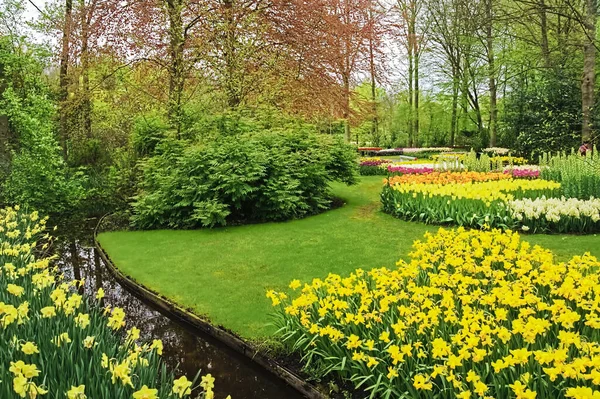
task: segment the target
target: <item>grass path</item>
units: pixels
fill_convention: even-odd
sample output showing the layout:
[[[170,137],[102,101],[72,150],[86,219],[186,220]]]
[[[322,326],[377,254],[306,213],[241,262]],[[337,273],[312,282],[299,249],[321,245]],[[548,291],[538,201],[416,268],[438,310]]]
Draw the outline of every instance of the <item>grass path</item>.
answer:
[[[336,184],[333,188],[336,195],[346,200],[346,206],[320,215],[290,222],[261,224],[209,230],[181,231],[164,230],[135,232],[113,232],[100,234],[99,240],[119,269],[139,282],[218,324],[231,330],[246,338],[257,339],[268,336],[275,330],[270,324],[270,301],[263,296],[268,288],[283,289],[292,279],[311,280],[315,277],[326,277],[329,272],[346,274],[359,267],[366,269],[383,266],[392,267],[398,259],[406,257],[414,240],[420,238],[427,231],[435,231],[439,227],[401,221],[381,212],[379,200],[382,177],[362,177],[359,185],[350,187]],[[550,236],[536,235],[525,237],[528,241],[552,249],[561,260],[588,251],[600,258],[600,236]]]

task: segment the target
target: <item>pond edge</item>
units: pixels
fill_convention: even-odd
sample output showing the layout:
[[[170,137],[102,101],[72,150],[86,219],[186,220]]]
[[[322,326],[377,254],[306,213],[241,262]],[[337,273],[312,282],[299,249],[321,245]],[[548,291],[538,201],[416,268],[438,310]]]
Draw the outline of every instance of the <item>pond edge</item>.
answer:
[[[94,244],[104,262],[111,273],[120,283],[137,296],[148,302],[165,313],[190,326],[211,336],[237,352],[245,356],[288,384],[309,399],[328,399],[327,395],[319,391],[315,387],[286,368],[258,348],[229,332],[210,323],[151,290],[120,271],[114,264],[97,239],[98,228],[104,219],[103,216],[94,230]]]

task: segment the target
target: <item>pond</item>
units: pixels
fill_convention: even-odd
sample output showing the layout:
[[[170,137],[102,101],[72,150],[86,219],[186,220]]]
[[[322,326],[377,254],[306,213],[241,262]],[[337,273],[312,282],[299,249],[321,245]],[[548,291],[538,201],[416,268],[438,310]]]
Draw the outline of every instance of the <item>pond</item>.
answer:
[[[216,398],[223,398],[230,394],[233,399],[298,399],[304,397],[284,382],[246,357],[234,351],[213,338],[167,316],[132,294],[117,282],[107,268],[93,244],[93,231],[96,221],[91,220],[76,227],[61,227],[52,251],[59,256],[58,266],[68,279],[85,279],[84,292],[93,296],[100,287],[106,291],[105,302],[110,305],[123,308],[127,315],[127,325],[139,327],[141,340],[162,339],[164,346],[163,357],[168,367],[176,371],[177,377],[183,374],[192,379],[200,369],[203,374],[211,373],[216,379]]]

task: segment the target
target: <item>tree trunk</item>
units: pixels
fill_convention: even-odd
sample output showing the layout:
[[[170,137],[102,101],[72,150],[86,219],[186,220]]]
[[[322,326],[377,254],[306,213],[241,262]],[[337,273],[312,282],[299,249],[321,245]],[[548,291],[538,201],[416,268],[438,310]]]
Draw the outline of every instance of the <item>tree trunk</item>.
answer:
[[[452,68],[453,83],[452,94],[452,113],[451,120],[450,143],[451,147],[455,145],[455,137],[457,129],[457,111],[458,105],[459,83],[459,78],[456,66],[453,65]]]
[[[539,0],[538,7],[538,11],[540,18],[541,40],[541,46],[542,56],[544,63],[544,67],[548,70],[551,66],[550,55],[548,38],[547,17],[545,0]]]
[[[582,141],[590,141],[592,138],[592,132],[593,126],[592,111],[594,104],[595,72],[596,49],[594,43],[596,31],[596,11],[597,7],[596,0],[586,0],[585,30],[584,47],[584,59],[582,89]]]
[[[420,95],[419,84],[419,60],[420,58],[419,49],[417,48],[416,37],[413,43],[415,47],[414,52],[415,56],[414,57],[414,108],[415,112],[414,119],[414,128],[413,133],[414,137],[413,142],[416,147],[419,146],[419,99]]]
[[[225,81],[228,106],[233,109],[237,107],[241,104],[242,98],[239,85],[240,83],[236,75],[237,74],[236,57],[236,39],[233,0],[224,0],[225,24],[225,39],[224,50],[225,72]]]
[[[172,127],[176,132],[178,140],[181,134],[182,114],[182,100],[184,84],[184,71],[183,52],[185,39],[184,34],[182,13],[183,9],[182,0],[166,0],[169,23],[169,37],[170,41],[169,48],[170,56],[168,114],[170,123]]]
[[[68,79],[69,52],[69,48],[71,33],[72,0],[65,0],[65,20],[63,30],[62,44],[59,75],[59,93],[60,109],[59,113],[60,119],[60,143],[62,148],[63,158],[67,161],[68,153],[67,147],[68,127],[67,107],[68,93],[68,88],[69,84]]]
[[[465,131],[468,130],[469,108],[469,87],[468,64],[468,60],[465,55],[463,59],[464,64],[462,69],[461,80],[461,105],[462,111],[460,121],[460,128]]]
[[[378,120],[377,98],[376,95],[376,72],[375,68],[374,45],[373,41],[374,39],[373,23],[374,25],[373,16],[373,12],[370,8],[369,13],[371,24],[371,31],[369,41],[369,58],[370,64],[371,86],[371,93],[372,115],[371,132],[371,136],[373,140],[373,145],[378,147],[380,143]]]
[[[488,58],[489,89],[490,99],[490,112],[489,125],[490,139],[489,143],[490,147],[495,147],[497,139],[497,98],[496,75],[493,42],[493,15],[492,4],[493,0],[486,0],[486,16],[487,20],[486,33],[486,38]]]
[[[408,46],[408,59],[409,63],[408,68],[408,95],[409,99],[408,120],[408,146],[413,148],[413,98],[414,94],[413,90],[414,72],[414,59],[411,35],[409,29]]]
[[[344,102],[343,117],[345,125],[345,133],[344,135],[346,143],[351,141],[351,131],[349,117],[350,119],[350,79],[347,73],[343,73],[344,95]],[[358,140],[357,143],[358,146]]]
[[[81,10],[81,63],[82,85],[82,120],[84,137],[88,139],[92,138],[91,103],[91,97],[89,79],[89,30],[88,11],[86,7],[85,0],[80,0]]]

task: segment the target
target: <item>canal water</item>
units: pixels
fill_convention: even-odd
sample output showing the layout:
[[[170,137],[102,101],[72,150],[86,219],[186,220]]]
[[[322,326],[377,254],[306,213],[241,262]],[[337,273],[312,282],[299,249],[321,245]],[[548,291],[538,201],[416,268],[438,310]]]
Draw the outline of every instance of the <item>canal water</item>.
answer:
[[[93,244],[93,232],[94,220],[76,229],[70,228],[65,230],[54,243],[53,252],[59,255],[58,264],[65,276],[71,279],[85,279],[84,292],[89,295],[94,295],[99,288],[103,288],[106,294],[105,300],[107,304],[123,308],[127,315],[127,325],[139,327],[141,340],[162,339],[164,346],[163,357],[167,365],[178,377],[183,374],[192,379],[200,369],[202,375],[209,373],[216,378],[215,385],[216,399],[224,399],[228,394],[234,399],[299,399],[304,397],[284,382],[243,356],[232,350],[213,338],[167,316],[132,294],[117,282],[108,270]]]

